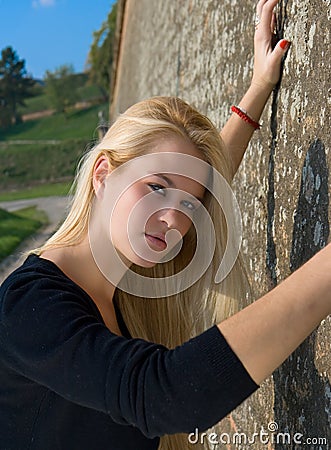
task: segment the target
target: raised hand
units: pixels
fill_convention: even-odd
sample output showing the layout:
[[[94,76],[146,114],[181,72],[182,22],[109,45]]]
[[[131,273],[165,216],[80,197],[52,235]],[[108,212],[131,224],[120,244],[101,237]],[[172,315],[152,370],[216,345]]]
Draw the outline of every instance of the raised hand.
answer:
[[[260,0],[257,5],[256,10],[255,34],[254,39],[254,66],[252,83],[263,88],[273,88],[277,83],[280,77],[280,70],[282,58],[290,46],[290,42],[285,39],[281,39],[274,47],[273,43],[275,36],[274,31],[276,23],[276,16],[274,12],[274,8],[278,4],[279,0]]]

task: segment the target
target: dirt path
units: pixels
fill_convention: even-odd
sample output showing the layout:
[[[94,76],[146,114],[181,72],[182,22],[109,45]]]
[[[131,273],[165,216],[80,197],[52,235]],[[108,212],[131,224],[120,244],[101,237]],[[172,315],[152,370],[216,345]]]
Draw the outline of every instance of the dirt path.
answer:
[[[37,112],[25,114],[22,116],[22,120],[24,121],[33,120],[49,116],[51,116],[56,111],[53,109],[49,109],[47,110],[37,111]]]
[[[0,202],[0,207],[10,212],[30,206],[35,205],[47,214],[49,221],[48,225],[39,230],[37,233],[23,241],[13,254],[4,259],[0,264],[0,283],[17,267],[22,263],[25,258],[25,253],[31,249],[42,245],[55,230],[59,222],[64,218],[68,201],[68,197],[43,197],[34,199],[5,202]]]

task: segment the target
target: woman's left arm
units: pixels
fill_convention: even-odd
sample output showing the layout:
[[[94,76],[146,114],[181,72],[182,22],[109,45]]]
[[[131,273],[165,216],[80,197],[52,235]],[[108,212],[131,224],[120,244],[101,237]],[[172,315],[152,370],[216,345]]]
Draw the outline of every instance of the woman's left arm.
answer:
[[[274,9],[279,0],[260,0],[257,5],[256,13],[261,22],[257,25],[254,38],[254,66],[253,75],[250,87],[238,105],[248,113],[249,117],[258,122],[268,99],[273,89],[279,80],[280,76],[281,60],[289,47],[290,43],[284,39],[280,40],[273,49],[272,41],[275,35],[273,33],[276,19]],[[254,132],[254,127],[240,118],[236,113],[233,113],[221,131],[221,137],[232,158],[233,164],[233,176],[236,173],[248,144]]]

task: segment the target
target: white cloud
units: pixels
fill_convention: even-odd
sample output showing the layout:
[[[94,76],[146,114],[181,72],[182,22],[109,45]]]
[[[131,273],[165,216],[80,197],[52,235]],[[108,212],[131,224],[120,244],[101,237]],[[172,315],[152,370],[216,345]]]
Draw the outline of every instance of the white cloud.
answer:
[[[42,7],[50,7],[55,5],[55,0],[33,0],[32,2],[32,6],[35,8]]]

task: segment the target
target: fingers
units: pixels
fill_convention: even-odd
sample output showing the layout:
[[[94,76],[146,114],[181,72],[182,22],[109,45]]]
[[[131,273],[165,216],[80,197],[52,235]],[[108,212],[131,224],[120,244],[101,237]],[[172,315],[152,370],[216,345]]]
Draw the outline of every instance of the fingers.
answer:
[[[274,7],[278,4],[279,0],[260,0],[257,5],[256,10],[256,15],[259,17],[260,21],[259,25],[256,28],[256,32],[261,35],[263,34],[268,37],[273,33],[275,28],[276,18],[274,12]]]
[[[273,62],[275,63],[280,62],[282,58],[288,50],[290,46],[291,43],[287,40],[285,39],[281,39],[276,45],[274,49],[271,54],[271,60],[275,61]]]
[[[255,84],[261,85],[274,86],[279,82],[281,70],[281,64],[283,58],[290,46],[290,42],[282,38],[277,44],[273,50],[269,49],[267,54],[259,55],[255,55],[253,78],[255,80]]]
[[[261,18],[263,9],[266,6],[272,9],[278,4],[279,0],[259,0],[256,7],[256,14],[260,16]]]
[[[269,9],[273,10],[273,9],[279,2],[279,0],[259,0],[258,4],[257,2],[256,10],[257,14],[262,14],[262,10],[266,7]]]
[[[262,10],[263,6],[266,2],[268,0],[261,0],[257,3],[256,10],[256,15],[260,17],[261,17]]]
[[[285,39],[281,39],[277,44],[274,50],[276,52],[278,52],[283,54],[289,49],[291,42]]]

